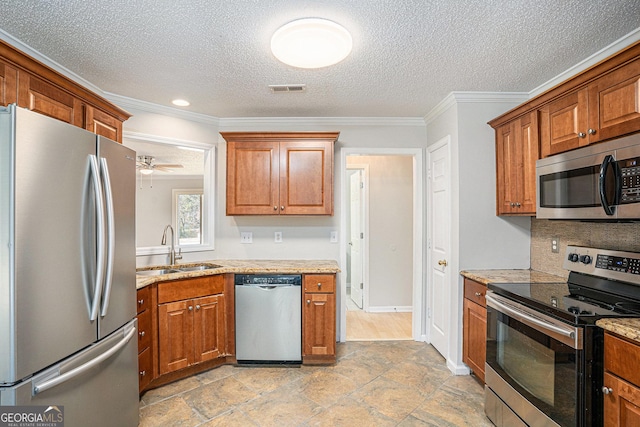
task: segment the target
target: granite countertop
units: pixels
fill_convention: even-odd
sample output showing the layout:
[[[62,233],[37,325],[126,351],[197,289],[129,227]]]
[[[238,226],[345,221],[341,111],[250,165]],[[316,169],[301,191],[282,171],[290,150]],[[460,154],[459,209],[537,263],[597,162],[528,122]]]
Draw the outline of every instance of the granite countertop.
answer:
[[[527,269],[496,269],[494,270],[464,270],[460,272],[462,276],[486,285],[490,283],[559,283],[566,282],[566,278],[538,271]]]
[[[186,267],[194,265],[210,264],[214,264],[221,267],[213,269],[173,273],[151,276],[136,276],[136,281],[137,289],[162,281],[175,280],[219,274],[227,273],[242,274],[265,273],[296,274],[334,274],[340,272],[337,262],[333,260],[211,260],[206,261],[173,265],[151,266],[138,268],[137,271],[144,270],[174,268]]]
[[[640,344],[640,318],[604,318],[596,321],[596,325],[607,331],[612,332],[637,342]]]

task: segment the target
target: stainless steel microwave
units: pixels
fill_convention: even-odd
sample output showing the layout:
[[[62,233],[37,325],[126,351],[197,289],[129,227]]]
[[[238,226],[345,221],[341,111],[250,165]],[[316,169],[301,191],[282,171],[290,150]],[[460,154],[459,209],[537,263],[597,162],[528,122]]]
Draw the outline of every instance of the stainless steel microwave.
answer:
[[[593,145],[538,160],[536,166],[537,218],[551,219],[600,220],[640,220],[640,133],[610,141]]]

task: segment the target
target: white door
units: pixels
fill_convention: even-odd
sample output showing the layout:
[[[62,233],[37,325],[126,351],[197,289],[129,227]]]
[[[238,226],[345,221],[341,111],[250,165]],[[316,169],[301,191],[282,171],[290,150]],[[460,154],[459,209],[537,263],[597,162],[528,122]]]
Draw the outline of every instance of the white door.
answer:
[[[429,150],[428,175],[430,182],[428,197],[429,228],[428,233],[428,288],[430,289],[428,305],[430,336],[431,344],[446,358],[450,331],[449,327],[450,307],[449,294],[450,270],[447,266],[450,255],[450,218],[451,214],[450,199],[450,166],[448,138],[443,144],[435,144],[434,148]]]
[[[353,171],[350,177],[350,262],[351,284],[351,298],[357,306],[361,309],[363,308],[363,289],[364,285],[363,270],[363,250],[362,246],[363,238],[363,171],[359,169]]]

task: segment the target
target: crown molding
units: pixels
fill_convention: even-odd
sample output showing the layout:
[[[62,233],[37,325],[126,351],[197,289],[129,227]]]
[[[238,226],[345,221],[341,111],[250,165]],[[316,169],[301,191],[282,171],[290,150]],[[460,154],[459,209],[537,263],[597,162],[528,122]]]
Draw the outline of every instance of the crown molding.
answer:
[[[507,103],[518,104],[527,101],[529,97],[528,93],[524,92],[476,92],[452,91],[424,117],[425,124],[428,124],[447,110],[455,105],[463,103]]]
[[[640,27],[635,30],[622,37],[575,65],[548,81],[530,91],[528,95],[532,98],[552,88],[600,62],[606,59],[640,40]]]
[[[156,114],[183,119],[210,125],[217,126],[220,119],[216,117],[184,110],[140,100],[108,92],[104,92],[104,97],[124,109],[133,109]]]
[[[239,129],[250,129],[252,128],[261,129],[268,125],[285,127],[289,130],[297,126],[307,128],[311,126],[319,127],[340,126],[413,126],[424,127],[425,123],[423,117],[248,117],[244,118],[219,118],[220,131]]]

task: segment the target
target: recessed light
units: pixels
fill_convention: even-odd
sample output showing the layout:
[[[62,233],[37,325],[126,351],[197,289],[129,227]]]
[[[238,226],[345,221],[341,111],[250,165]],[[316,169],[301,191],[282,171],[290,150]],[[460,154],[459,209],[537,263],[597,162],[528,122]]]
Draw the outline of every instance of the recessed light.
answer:
[[[189,104],[191,103],[183,99],[174,99],[171,103],[177,106],[184,107],[191,105]]]
[[[350,33],[342,26],[332,21],[318,18],[305,18],[290,22],[279,28],[271,38],[271,50],[278,60],[298,68],[320,68],[335,64],[346,58],[352,50],[352,39]]]

